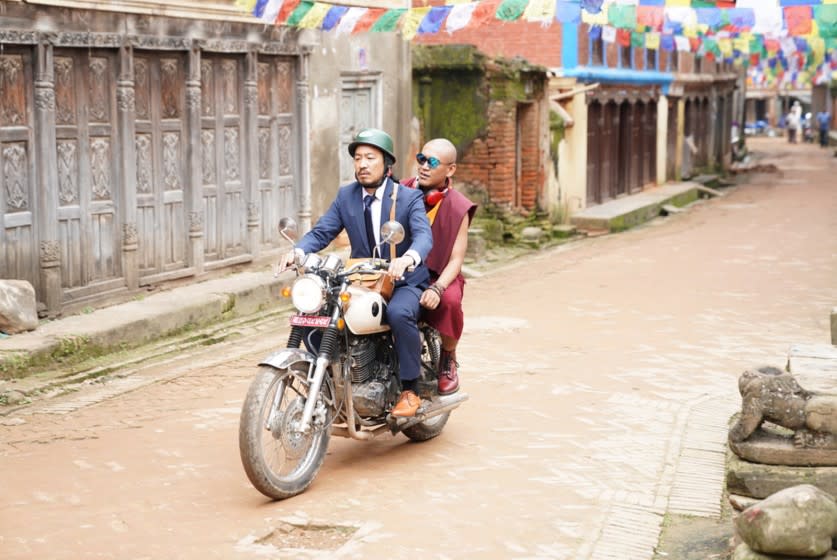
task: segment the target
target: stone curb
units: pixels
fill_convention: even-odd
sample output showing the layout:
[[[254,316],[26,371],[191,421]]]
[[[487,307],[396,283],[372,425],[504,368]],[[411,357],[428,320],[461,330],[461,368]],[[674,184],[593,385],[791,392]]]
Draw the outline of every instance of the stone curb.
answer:
[[[137,300],[100,309],[88,314],[75,315],[43,324],[37,330],[0,340],[0,372],[17,376],[35,374],[40,365],[76,352],[84,356],[93,351],[104,351],[115,348],[133,348],[193,327],[199,327],[240,316],[250,315],[265,309],[282,305],[279,293],[282,286],[291,278],[290,273],[277,279],[269,272],[240,272],[228,276],[157,293]]]

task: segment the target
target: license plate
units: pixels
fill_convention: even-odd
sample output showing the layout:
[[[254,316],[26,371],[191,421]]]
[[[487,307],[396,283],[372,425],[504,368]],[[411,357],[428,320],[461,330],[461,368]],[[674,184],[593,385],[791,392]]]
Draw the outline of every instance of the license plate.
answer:
[[[290,317],[290,323],[292,326],[311,327],[328,327],[330,323],[330,317],[324,316],[312,316],[294,315]]]

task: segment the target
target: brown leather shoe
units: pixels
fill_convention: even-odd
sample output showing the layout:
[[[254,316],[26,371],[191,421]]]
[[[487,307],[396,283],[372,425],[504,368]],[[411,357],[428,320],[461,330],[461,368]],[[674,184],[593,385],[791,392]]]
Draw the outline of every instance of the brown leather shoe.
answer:
[[[421,404],[421,399],[413,391],[407,390],[401,392],[400,396],[398,401],[391,411],[391,415],[397,417],[414,417]]]
[[[438,391],[439,395],[449,395],[455,393],[459,388],[459,383],[455,350],[451,352],[443,351],[440,361],[440,370],[438,376]]]

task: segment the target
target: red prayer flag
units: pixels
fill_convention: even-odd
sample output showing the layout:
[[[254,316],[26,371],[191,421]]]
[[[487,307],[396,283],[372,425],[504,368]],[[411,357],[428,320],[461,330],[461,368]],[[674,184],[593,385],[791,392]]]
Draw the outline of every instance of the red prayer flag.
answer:
[[[664,8],[660,6],[645,6],[641,5],[636,7],[636,16],[638,26],[642,25],[651,30],[656,31],[661,31],[662,29],[664,18]]]
[[[495,18],[495,14],[499,6],[503,0],[488,0],[478,3],[474,9],[469,23],[467,27],[474,27],[493,21]]]
[[[352,32],[352,34],[362,33],[368,31],[387,10],[384,8],[369,8],[365,14],[358,20]]]
[[[617,35],[617,42],[620,46],[627,47],[631,45],[631,30],[622,28],[616,29]]]
[[[283,3],[274,23],[279,24],[284,23],[293,12],[299,5],[301,0],[285,0]]]
[[[794,36],[806,35],[812,32],[812,10],[810,5],[806,6],[802,5],[800,6],[792,6],[784,8],[784,16],[789,35]]]

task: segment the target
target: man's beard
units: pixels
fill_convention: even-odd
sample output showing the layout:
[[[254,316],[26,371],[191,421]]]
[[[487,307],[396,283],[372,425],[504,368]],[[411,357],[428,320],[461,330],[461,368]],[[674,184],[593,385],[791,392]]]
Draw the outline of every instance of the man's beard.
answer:
[[[384,182],[385,176],[383,175],[379,176],[374,179],[370,179],[369,177],[362,179],[358,177],[356,172],[355,177],[357,181],[362,187],[367,188],[377,188]]]

